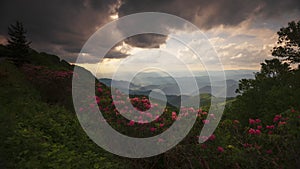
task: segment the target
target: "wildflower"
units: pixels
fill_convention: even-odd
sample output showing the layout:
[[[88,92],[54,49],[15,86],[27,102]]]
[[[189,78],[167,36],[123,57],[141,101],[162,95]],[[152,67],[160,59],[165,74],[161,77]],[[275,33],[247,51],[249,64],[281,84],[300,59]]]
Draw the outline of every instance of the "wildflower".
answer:
[[[213,141],[213,139],[214,141],[216,137],[213,133],[209,138],[209,140]]]
[[[97,104],[101,103],[100,102],[100,98],[97,96],[95,96]]]
[[[158,142],[164,142],[164,139],[160,138],[158,138]]]
[[[100,93],[104,92],[103,91],[103,89],[101,88],[97,88],[97,91]]]
[[[256,119],[255,121],[256,123],[260,123],[262,121],[260,119]]]
[[[255,129],[251,128],[250,128],[248,132],[250,134],[255,134],[256,133]]]
[[[147,117],[152,118],[153,117],[151,113],[147,112],[146,115]]]
[[[177,119],[177,115],[176,112],[172,112],[172,120],[176,120]]]
[[[209,118],[216,119],[215,115],[213,114],[208,115],[211,117]]]
[[[232,145],[228,145],[227,148],[229,149],[233,149],[235,147]]]
[[[245,143],[242,145],[246,148],[252,147],[252,145],[253,144]]]
[[[257,121],[253,119],[249,119],[249,124],[255,124],[256,122]]]
[[[220,146],[218,146],[217,150],[222,153],[223,151],[224,153],[224,148]]]
[[[95,106],[95,104],[90,104],[89,106],[90,108],[94,108]]]
[[[249,134],[253,134],[260,135],[261,133],[262,132],[258,129],[256,129],[250,128],[248,131]]]
[[[278,126],[280,126],[285,124],[287,123],[283,121],[279,121]]]
[[[267,125],[266,128],[269,129],[274,129],[276,127],[273,125]]]
[[[260,126],[257,126],[257,130],[258,128],[259,130],[262,129],[262,126],[258,125]]]
[[[237,120],[233,120],[234,125],[235,124],[239,124],[240,122]]]
[[[151,127],[150,130],[152,132],[156,131],[156,128],[155,127]]]
[[[260,135],[261,133],[262,132],[258,129],[256,129],[255,132],[255,134]]]
[[[202,120],[203,124],[208,124],[210,121],[206,119],[207,120]]]
[[[257,150],[261,149],[261,146],[260,146],[256,144],[255,145],[255,149],[257,149]]]
[[[205,141],[210,138],[206,137],[208,136],[200,136],[202,137],[198,136],[196,137],[200,138],[203,142]]]
[[[132,120],[128,123],[128,126],[133,126],[135,122]]]
[[[276,122],[280,120],[282,116],[280,115],[276,115],[273,120],[273,122]]]
[[[269,150],[267,150],[266,153],[268,154],[272,154],[273,153],[271,149]]]

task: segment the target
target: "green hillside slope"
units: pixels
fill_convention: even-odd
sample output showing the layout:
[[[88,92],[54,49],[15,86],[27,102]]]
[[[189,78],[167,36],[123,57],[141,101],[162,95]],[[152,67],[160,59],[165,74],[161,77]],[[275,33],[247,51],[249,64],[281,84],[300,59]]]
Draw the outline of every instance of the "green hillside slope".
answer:
[[[0,68],[0,133],[1,137],[0,142],[0,168],[55,168],[126,168],[126,165],[117,157],[101,149],[88,138],[82,129],[76,118],[75,114],[70,112],[61,106],[47,104],[41,100],[40,93],[26,79],[23,73],[9,61],[0,61]]]

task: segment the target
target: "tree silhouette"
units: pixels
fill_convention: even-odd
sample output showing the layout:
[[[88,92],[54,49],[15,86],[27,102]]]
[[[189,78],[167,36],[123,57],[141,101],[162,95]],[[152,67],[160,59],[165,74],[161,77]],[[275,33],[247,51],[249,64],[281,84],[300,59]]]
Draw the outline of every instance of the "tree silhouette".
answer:
[[[7,47],[13,51],[14,57],[18,57],[23,56],[27,54],[30,48],[29,46],[31,42],[30,42],[26,39],[26,35],[27,31],[24,28],[22,23],[18,21],[14,24],[11,24],[8,28],[8,34],[9,36],[8,43]]]
[[[284,27],[280,29],[277,33],[279,37],[278,36],[278,41],[277,43],[279,46],[274,47],[272,53],[272,55],[276,57],[280,57],[284,58],[285,61],[289,61],[291,63],[300,63],[300,21],[297,22],[297,23],[294,21],[288,23],[288,27]]]

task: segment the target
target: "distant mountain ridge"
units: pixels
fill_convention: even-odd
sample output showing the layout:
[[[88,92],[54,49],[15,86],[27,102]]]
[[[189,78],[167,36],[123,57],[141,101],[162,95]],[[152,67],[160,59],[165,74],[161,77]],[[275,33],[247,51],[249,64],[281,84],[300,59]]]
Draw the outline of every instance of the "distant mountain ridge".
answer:
[[[223,87],[224,81],[220,80],[211,82],[209,76],[187,77],[175,77],[177,78],[169,77],[151,77],[149,73],[147,77],[138,77],[138,79],[134,79],[130,82],[125,80],[114,80],[107,78],[101,78],[98,80],[106,85],[106,86],[116,88],[125,93],[133,95],[148,95],[152,90],[157,89],[161,90],[168,96],[176,96],[183,95],[194,96],[198,94],[212,94],[212,88],[214,89],[214,93],[222,92],[224,91]],[[238,74],[238,71],[230,71],[226,72],[226,83],[227,89],[226,97],[236,97],[237,95],[235,92],[238,87],[239,80],[244,78],[249,79],[254,78],[254,73],[250,74],[251,70],[241,70],[241,74]],[[184,85],[184,88],[180,91],[178,84]],[[218,79],[219,74],[213,74],[216,76],[212,79]],[[198,89],[193,86],[194,82],[196,82]],[[129,91],[127,90],[129,87]]]

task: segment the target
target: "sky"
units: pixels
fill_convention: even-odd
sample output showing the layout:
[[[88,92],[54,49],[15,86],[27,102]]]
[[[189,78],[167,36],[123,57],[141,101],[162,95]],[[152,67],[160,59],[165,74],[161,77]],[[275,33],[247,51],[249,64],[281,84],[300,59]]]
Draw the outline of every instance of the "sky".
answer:
[[[276,33],[282,27],[287,26],[287,22],[300,20],[300,0],[294,0],[200,0],[63,0],[42,1],[38,0],[1,0],[0,5],[0,43],[6,43],[8,25],[18,20],[23,23],[28,32],[27,37],[32,42],[31,46],[38,51],[52,53],[71,63],[75,63],[78,55],[86,41],[98,30],[107,24],[121,17],[140,12],[162,12],[172,14],[183,18],[197,26],[206,36],[208,41],[215,49],[224,68],[228,70],[244,69],[259,70],[261,62],[271,58],[271,50],[276,45],[277,37]],[[171,38],[173,34],[182,38],[195,37],[191,43],[198,43],[195,34],[182,28],[168,29],[168,36],[148,34],[134,36],[121,41],[106,54],[105,58],[100,63],[96,56],[86,55],[85,63],[77,63],[88,69],[97,63],[102,76],[110,75],[117,71],[135,71],[149,65],[163,65],[174,71],[180,71],[186,68],[181,66],[181,59],[193,70],[203,70],[206,66],[193,60],[194,56],[183,49],[179,51],[177,41]],[[120,34],[124,33],[120,27],[116,29],[116,37],[105,37],[112,39],[116,38]],[[174,56],[164,53],[166,49],[176,51]],[[211,59],[207,63],[215,64],[215,60]]]

